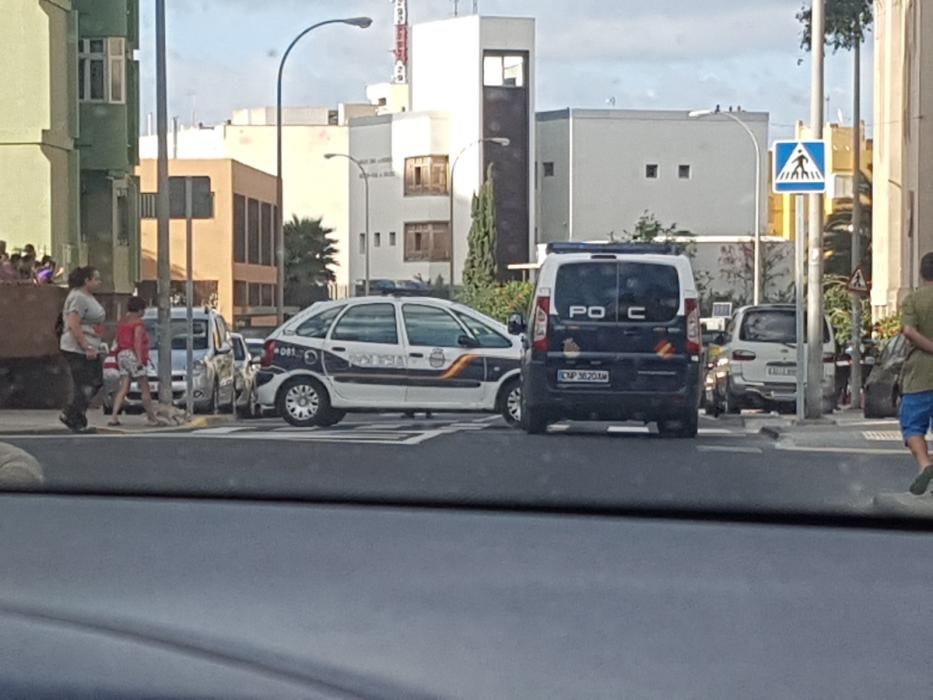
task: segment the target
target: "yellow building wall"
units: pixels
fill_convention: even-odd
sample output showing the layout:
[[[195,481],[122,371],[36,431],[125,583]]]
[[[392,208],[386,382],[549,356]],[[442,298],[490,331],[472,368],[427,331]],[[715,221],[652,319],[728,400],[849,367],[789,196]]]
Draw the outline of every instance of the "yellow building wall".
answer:
[[[32,242],[41,252],[51,254],[60,262],[68,264],[80,262],[69,244],[77,241],[77,191],[79,174],[73,140],[77,133],[77,116],[75,96],[76,17],[68,0],[3,0],[3,19],[0,23],[0,73],[3,77],[0,105],[0,236],[13,250]]]

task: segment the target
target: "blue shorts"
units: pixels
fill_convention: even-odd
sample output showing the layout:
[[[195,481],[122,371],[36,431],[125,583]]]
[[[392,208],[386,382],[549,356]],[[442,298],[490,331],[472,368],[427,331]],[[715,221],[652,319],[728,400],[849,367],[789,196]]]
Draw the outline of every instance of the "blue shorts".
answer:
[[[905,394],[901,398],[900,419],[904,441],[914,437],[925,437],[933,424],[933,391]]]

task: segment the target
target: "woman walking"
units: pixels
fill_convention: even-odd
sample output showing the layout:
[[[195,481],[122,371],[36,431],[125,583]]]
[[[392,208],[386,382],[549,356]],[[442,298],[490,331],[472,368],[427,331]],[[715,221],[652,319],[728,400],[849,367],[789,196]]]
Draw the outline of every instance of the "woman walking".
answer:
[[[144,408],[148,417],[150,425],[159,425],[153,409],[146,368],[149,361],[150,342],[142,317],[146,307],[145,301],[138,297],[132,297],[127,303],[127,312],[117,325],[115,354],[120,375],[120,385],[113,402],[112,415],[109,426],[120,426],[118,417],[132,382],[136,381],[140,389]]]
[[[106,315],[104,308],[95,300],[94,293],[100,285],[100,276],[95,267],[78,267],[69,275],[68,282],[70,290],[63,307],[60,347],[70,371],[72,382],[72,399],[60,417],[61,422],[74,432],[81,432],[87,428],[86,412],[90,401],[102,386],[101,338],[102,328]]]

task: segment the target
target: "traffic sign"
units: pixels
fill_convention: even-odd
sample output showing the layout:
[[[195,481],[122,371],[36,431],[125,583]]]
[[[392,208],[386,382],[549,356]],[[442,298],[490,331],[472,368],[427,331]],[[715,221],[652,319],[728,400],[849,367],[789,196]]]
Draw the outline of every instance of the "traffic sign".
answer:
[[[860,264],[849,278],[848,286],[848,290],[857,294],[868,294],[870,291],[870,284],[866,277],[862,266]]]
[[[804,141],[795,140],[791,141],[778,141],[773,144],[773,173],[772,184],[774,193],[781,194],[821,193],[826,192],[826,141],[818,140]]]

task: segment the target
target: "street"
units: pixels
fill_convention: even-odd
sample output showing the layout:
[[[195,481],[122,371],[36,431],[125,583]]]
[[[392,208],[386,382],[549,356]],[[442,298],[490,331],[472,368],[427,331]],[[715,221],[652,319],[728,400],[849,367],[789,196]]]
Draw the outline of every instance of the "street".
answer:
[[[760,510],[850,513],[872,512],[877,494],[904,492],[915,471],[892,421],[869,421],[761,431],[767,420],[753,415],[713,419],[702,416],[697,440],[663,439],[644,426],[599,423],[557,424],[544,436],[530,436],[508,427],[500,417],[481,414],[445,414],[407,418],[399,414],[353,414],[333,428],[295,429],[274,418],[233,423],[187,432],[71,436],[61,435],[5,436],[3,440],[28,450],[44,467],[48,490],[169,494],[249,495],[346,500],[391,500],[499,505],[582,507],[591,506]]]

